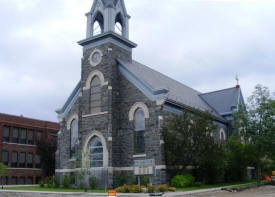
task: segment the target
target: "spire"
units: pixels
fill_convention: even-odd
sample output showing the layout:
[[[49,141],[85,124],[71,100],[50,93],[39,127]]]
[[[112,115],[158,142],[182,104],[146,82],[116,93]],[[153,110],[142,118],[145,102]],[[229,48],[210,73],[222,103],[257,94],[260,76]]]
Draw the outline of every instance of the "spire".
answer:
[[[127,13],[125,6],[124,0],[94,0],[92,8],[90,12],[86,14],[87,18],[87,38],[90,38],[99,34],[102,34],[108,32],[113,32],[128,39],[129,37],[129,25],[128,21],[130,17]]]

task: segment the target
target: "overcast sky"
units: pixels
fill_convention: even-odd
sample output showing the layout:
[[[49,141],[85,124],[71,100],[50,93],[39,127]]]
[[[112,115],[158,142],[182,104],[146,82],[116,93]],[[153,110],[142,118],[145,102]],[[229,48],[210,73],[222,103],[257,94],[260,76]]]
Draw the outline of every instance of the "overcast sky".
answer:
[[[130,23],[130,39],[139,45],[133,52],[134,59],[175,79],[201,92],[205,92],[232,87],[236,85],[235,76],[239,75],[241,87],[245,98],[251,95],[255,85],[259,83],[270,88],[271,92],[275,92],[275,1],[240,1],[170,0],[125,0],[128,12],[132,17]],[[46,120],[57,121],[55,110],[63,105],[80,78],[82,48],[75,43],[85,37],[86,27],[86,18],[84,14],[90,10],[92,5],[92,0],[0,0],[0,112]]]

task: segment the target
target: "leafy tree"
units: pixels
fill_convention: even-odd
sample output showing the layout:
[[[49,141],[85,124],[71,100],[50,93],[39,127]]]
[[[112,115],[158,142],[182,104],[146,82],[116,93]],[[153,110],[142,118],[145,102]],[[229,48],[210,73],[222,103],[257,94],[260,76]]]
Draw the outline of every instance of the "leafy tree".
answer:
[[[50,177],[50,176],[54,175],[55,171],[55,153],[57,149],[56,144],[57,143],[51,142],[47,142],[49,141],[41,140],[43,141],[39,141],[37,145],[37,154],[40,155],[41,161],[41,166],[46,177]]]
[[[8,174],[6,168],[7,170],[7,166],[2,163],[0,163],[0,176],[2,180],[2,190],[3,188],[3,177],[7,176]]]
[[[254,158],[252,153],[251,155],[251,150],[249,144],[245,144],[240,141],[242,140],[240,140],[234,136],[231,136],[228,141],[226,145],[225,152],[226,165],[225,174],[225,180],[229,182],[236,181],[243,181],[246,179],[247,171],[247,166],[253,162]]]
[[[223,167],[223,150],[221,145],[215,142],[211,134],[215,133],[217,128],[212,119],[210,113],[202,113],[198,111],[191,112],[183,110],[182,115],[177,116],[175,115],[166,121],[162,129],[162,134],[164,141],[164,145],[166,164],[168,167],[167,171],[170,176],[170,178],[176,175],[183,174],[186,172],[186,167],[192,165],[195,169],[196,177],[200,179],[204,182],[216,182],[222,173],[221,170]]]
[[[275,107],[274,100],[270,94],[269,89],[260,85],[256,85],[254,93],[249,97],[248,102],[247,109],[241,108],[236,112],[235,117],[235,126],[236,130],[235,134],[237,133],[244,142],[249,144],[255,158],[255,164],[257,171],[258,182],[260,182],[261,176],[261,171],[263,166],[263,161],[267,159],[274,158],[275,152]]]

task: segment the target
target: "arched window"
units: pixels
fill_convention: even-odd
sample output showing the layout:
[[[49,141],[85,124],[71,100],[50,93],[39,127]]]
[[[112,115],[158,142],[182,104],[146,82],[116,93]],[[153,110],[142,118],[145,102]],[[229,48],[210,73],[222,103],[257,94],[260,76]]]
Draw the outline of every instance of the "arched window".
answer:
[[[75,118],[71,123],[71,157],[75,157],[76,155],[76,144],[78,140],[78,122]]]
[[[119,14],[117,14],[115,21],[115,25],[114,29],[117,34],[122,35],[123,35],[124,29],[124,27],[122,19],[120,12]]]
[[[101,84],[100,80],[98,76],[96,76],[92,79],[91,83],[90,96],[90,110],[92,114],[93,114],[101,112]]]
[[[95,19],[94,17],[93,26],[93,36],[100,34],[104,32],[104,20],[103,16],[99,11],[96,15]]]
[[[90,145],[90,167],[103,167],[103,147],[102,143],[98,137],[95,137],[91,140]]]
[[[144,138],[145,128],[145,118],[144,111],[140,108],[138,108],[135,112],[134,116],[135,136],[135,152],[138,154],[144,153],[145,151],[145,142]]]

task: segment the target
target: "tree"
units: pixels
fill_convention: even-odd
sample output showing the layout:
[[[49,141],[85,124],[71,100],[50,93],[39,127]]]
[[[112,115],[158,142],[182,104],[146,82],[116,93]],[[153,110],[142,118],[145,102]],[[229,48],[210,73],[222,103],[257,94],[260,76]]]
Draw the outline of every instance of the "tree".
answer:
[[[2,190],[3,188],[3,177],[7,176],[7,169],[6,171],[7,167],[7,166],[2,163],[0,163],[0,176],[2,180]]]
[[[37,145],[37,154],[40,155],[41,161],[41,166],[46,177],[54,175],[55,171],[55,153],[57,149],[56,144],[57,143],[51,142],[47,142],[49,141],[41,140],[43,141],[39,141]]]
[[[260,183],[263,160],[274,158],[275,152],[275,106],[274,101],[270,93],[269,89],[260,85],[256,85],[254,93],[249,97],[248,102],[247,109],[240,107],[235,116],[235,126],[236,130],[235,134],[239,135],[244,142],[250,145],[250,147],[253,151],[255,159],[255,165],[257,169],[257,178]]]
[[[166,164],[168,168],[167,170],[170,178],[176,175],[186,173],[186,166],[193,166],[196,177],[204,182],[215,182],[221,174],[221,170],[223,167],[223,150],[221,145],[215,142],[213,137],[211,136],[217,129],[209,113],[203,113],[196,111],[191,112],[183,110],[182,115],[177,116],[175,115],[166,121],[162,129],[162,134],[164,141],[164,148]]]

